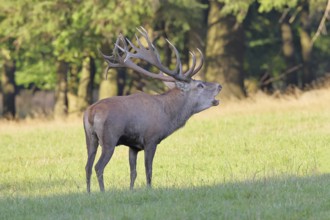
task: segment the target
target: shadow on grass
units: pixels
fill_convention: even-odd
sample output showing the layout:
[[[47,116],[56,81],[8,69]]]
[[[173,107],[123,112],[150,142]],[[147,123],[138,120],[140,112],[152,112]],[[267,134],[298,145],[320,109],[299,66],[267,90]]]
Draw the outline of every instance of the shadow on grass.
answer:
[[[330,174],[298,177],[293,176],[273,178],[252,181],[236,182],[207,186],[184,188],[175,188],[137,189],[133,191],[125,190],[114,190],[103,193],[72,193],[60,195],[27,197],[13,196],[0,196],[0,219],[329,219],[330,213]]]

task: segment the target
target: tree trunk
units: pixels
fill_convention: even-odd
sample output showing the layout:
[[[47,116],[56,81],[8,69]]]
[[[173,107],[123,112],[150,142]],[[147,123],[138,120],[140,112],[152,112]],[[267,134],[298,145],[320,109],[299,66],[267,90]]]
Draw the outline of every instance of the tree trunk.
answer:
[[[239,24],[234,16],[230,15],[225,16],[221,14],[222,4],[217,1],[210,1],[210,6],[209,10],[207,39],[206,52],[206,80],[215,81],[219,83],[223,86],[223,90],[221,93],[221,97],[232,98],[242,98],[246,97],[246,93],[244,87],[243,60],[244,56],[244,32],[242,24]]]
[[[310,34],[310,25],[309,10],[309,6],[308,2],[304,2],[303,5],[304,3],[302,10],[300,19],[301,23],[300,36],[301,52],[303,63],[303,68],[302,83],[303,87],[309,84],[315,79],[315,75],[314,74],[311,70],[311,64],[312,44],[312,40]]]
[[[79,111],[83,111],[92,103],[93,99],[93,88],[95,72],[96,71],[95,62],[93,58],[91,57],[86,57],[83,61],[83,65],[80,79],[78,89],[78,109]]]
[[[295,56],[294,58],[295,52],[293,40],[293,35],[291,27],[289,23],[286,20],[281,23],[282,50],[286,64],[286,69],[288,70],[295,66],[296,65]],[[296,71],[286,75],[285,79],[286,85],[287,86],[293,85],[298,86],[298,74]]]
[[[205,54],[206,48],[206,44],[205,44],[207,37],[207,32],[208,28],[207,27],[208,21],[209,7],[205,7],[205,8],[200,9],[199,16],[196,21],[191,24],[192,26],[188,33],[188,44],[187,48],[198,48],[203,52],[201,53]],[[200,79],[206,80],[205,77],[205,72],[203,67],[202,70],[198,72],[195,76],[202,78]],[[200,1],[203,5],[207,4],[209,0],[200,0]],[[189,58],[189,53],[188,56]]]
[[[3,117],[10,120],[15,118],[16,113],[15,100],[16,93],[15,72],[16,70],[15,61],[9,59],[5,59],[4,61],[2,77],[1,81],[2,85],[1,84],[3,96]]]
[[[55,101],[54,116],[57,117],[63,117],[67,115],[68,111],[68,96],[67,98],[68,86],[67,79],[68,65],[66,62],[62,61],[58,61],[56,65],[56,69],[57,79],[55,93]]]
[[[121,68],[122,69],[117,69],[117,95],[121,96],[124,95],[125,91],[126,81],[126,70]]]
[[[99,93],[99,99],[102,99],[114,96],[116,96],[118,91],[117,84],[117,70],[113,68],[109,69],[107,80],[106,78],[104,77],[100,84]]]

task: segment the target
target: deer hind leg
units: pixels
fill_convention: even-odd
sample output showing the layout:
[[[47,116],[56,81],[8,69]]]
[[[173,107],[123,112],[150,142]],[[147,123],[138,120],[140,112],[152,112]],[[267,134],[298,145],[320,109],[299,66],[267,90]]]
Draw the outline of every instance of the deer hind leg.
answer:
[[[105,166],[107,165],[111,158],[113,154],[115,148],[115,144],[104,144],[102,147],[102,152],[100,157],[96,165],[95,164],[95,169],[98,180],[99,185],[101,193],[102,192],[104,192],[104,184],[103,175]]]
[[[132,190],[134,187],[134,183],[136,179],[137,175],[136,169],[136,165],[138,150],[131,148],[129,148],[129,157],[130,173],[130,189]]]
[[[88,157],[87,162],[85,168],[86,174],[87,192],[90,193],[90,182],[91,178],[92,170],[93,165],[97,151],[98,145],[98,140],[95,134],[87,134],[86,132],[86,141]]]

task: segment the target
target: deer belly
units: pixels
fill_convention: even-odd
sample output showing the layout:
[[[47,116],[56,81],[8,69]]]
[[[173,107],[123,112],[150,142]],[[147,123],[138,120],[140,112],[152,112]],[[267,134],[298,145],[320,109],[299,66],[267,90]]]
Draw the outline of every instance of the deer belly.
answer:
[[[125,135],[120,137],[117,143],[117,145],[125,145],[131,147],[132,147],[143,150],[144,149],[144,145],[143,140],[140,136],[136,135],[132,135],[128,136]]]

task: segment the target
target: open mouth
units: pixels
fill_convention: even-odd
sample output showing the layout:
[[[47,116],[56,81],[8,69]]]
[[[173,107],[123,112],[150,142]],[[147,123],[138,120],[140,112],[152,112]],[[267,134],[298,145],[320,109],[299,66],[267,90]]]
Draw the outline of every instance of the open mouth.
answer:
[[[218,106],[220,102],[220,101],[216,99],[216,97],[220,92],[222,88],[219,84],[218,86],[218,90],[217,93],[214,97],[214,101],[213,99],[212,104],[214,106]]]

